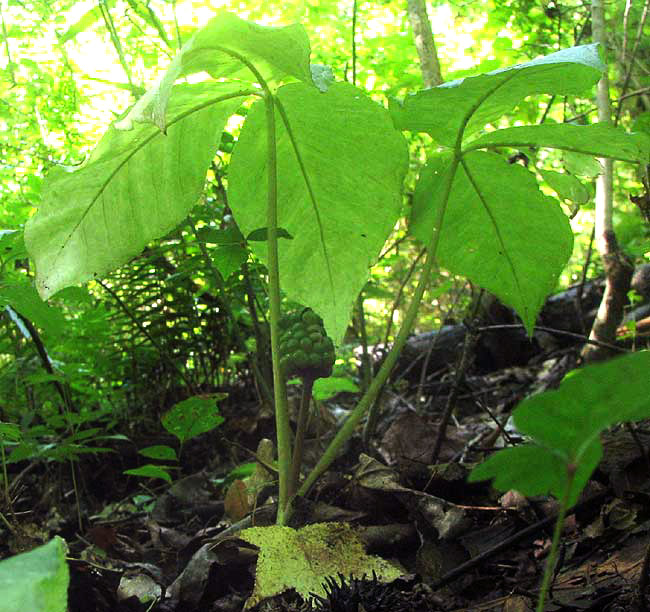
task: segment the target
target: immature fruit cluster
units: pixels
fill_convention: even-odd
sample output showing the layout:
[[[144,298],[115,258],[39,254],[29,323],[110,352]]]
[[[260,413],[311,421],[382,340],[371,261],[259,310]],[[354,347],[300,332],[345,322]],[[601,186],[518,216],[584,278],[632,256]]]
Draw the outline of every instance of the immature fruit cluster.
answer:
[[[333,343],[327,335],[321,318],[309,308],[283,315],[279,321],[280,335],[279,347],[280,357],[280,365],[285,377],[300,376],[298,377],[316,379],[330,376],[335,359],[335,353]]]

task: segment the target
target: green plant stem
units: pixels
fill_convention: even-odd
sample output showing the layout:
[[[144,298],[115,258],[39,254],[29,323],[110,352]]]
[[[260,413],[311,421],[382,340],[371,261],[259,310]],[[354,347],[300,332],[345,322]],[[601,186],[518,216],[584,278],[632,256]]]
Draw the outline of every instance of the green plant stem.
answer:
[[[435,257],[439,241],[440,232],[453,180],[460,158],[459,150],[447,174],[441,204],[436,212],[431,236],[427,249],[427,255],[421,271],[419,281],[401,327],[393,345],[379,371],[370,386],[357,405],[347,418],[344,424],[327,448],[319,461],[309,474],[298,491],[298,495],[305,495],[317,479],[329,466],[335,459],[340,448],[350,437],[383,386],[396,362],[415,321],[422,297],[435,268]],[[290,508],[286,514],[290,515]]]
[[[297,421],[295,438],[293,450],[291,473],[291,479],[289,495],[293,495],[296,491],[298,485],[304,450],[304,441],[307,425],[309,413],[309,409],[314,382],[314,378],[303,378],[303,384],[301,400]]]
[[[70,460],[69,463],[70,464],[72,481],[75,497],[77,515],[78,525],[80,533],[83,533],[84,528],[83,525],[83,520],[80,503],[80,495],[76,477],[74,460]]]
[[[554,574],[558,553],[559,545],[568,509],[568,502],[575,476],[576,468],[574,464],[567,465],[567,485],[562,499],[560,504],[560,508],[556,519],[551,547],[546,563],[542,584],[539,595],[536,612],[543,612],[544,610],[546,596],[549,590]]]
[[[276,521],[277,525],[284,525],[288,519],[291,460],[291,437],[285,381],[280,369],[279,358],[279,324],[281,302],[279,278],[279,264],[277,230],[277,160],[275,110],[277,101],[262,75],[248,59],[231,49],[215,45],[213,49],[221,51],[235,58],[247,66],[262,88],[266,114],[267,142],[267,263],[269,278],[269,311],[275,408],[276,432],[278,452],[279,497]]]
[[[282,525],[286,524],[288,507],[291,463],[290,430],[286,389],[279,362],[279,332],[280,306],[281,302],[279,278],[277,226],[277,162],[274,97],[266,87],[265,101],[267,122],[268,172],[267,233],[270,316],[270,327],[272,358],[275,407],[276,430],[278,453],[279,496],[276,523]]]
[[[11,533],[15,533],[15,530],[13,526],[4,515],[1,511],[0,513],[0,522],[4,523],[7,528]]]
[[[360,293],[357,299],[356,305],[360,339],[362,348],[361,365],[361,389],[364,393],[368,389],[372,375],[370,356],[368,350],[368,341],[365,321],[364,302],[363,293]]]

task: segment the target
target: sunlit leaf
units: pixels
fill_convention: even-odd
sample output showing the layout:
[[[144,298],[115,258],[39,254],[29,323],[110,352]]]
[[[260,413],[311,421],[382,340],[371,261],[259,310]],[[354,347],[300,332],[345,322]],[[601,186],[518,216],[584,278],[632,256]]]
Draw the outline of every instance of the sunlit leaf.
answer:
[[[541,93],[563,95],[581,93],[596,83],[605,67],[598,55],[598,45],[592,44],[567,49],[524,63],[476,76],[449,82],[434,88],[421,91],[406,98],[402,104],[391,100],[390,109],[396,124],[400,129],[430,133],[440,144],[451,147],[456,143],[462,130],[466,137],[499,118],[528,96]]]
[[[367,280],[368,268],[377,256],[400,214],[402,182],[407,168],[406,146],[402,135],[393,129],[387,112],[357,89],[347,84],[332,84],[325,94],[303,84],[293,84],[282,87],[277,93],[284,112],[277,117],[278,183],[278,222],[294,239],[278,241],[281,286],[291,300],[311,307],[323,317],[328,333],[336,343],[340,342],[347,325],[353,301]],[[251,108],[232,157],[229,173],[229,202],[239,226],[246,236],[266,220],[267,198],[267,155],[264,105],[259,101]],[[249,246],[262,261],[267,261],[267,244],[255,242]],[[289,130],[284,125],[284,116],[288,122]]]
[[[123,121],[119,125],[121,129],[130,129],[135,121],[150,121],[165,132],[168,122],[167,105],[174,82],[181,77],[200,72],[206,72],[216,79],[226,77],[249,83],[259,83],[260,77],[271,84],[276,84],[290,77],[312,83],[309,66],[310,46],[308,37],[303,27],[297,24],[284,27],[261,26],[241,19],[231,13],[222,13],[213,19],[184,45],[155,85],[142,97]]]
[[[183,220],[202,192],[206,173],[225,122],[240,103],[235,86],[219,83],[176,86],[170,104],[170,124],[166,136],[154,126],[139,124],[132,131],[109,130],[83,167],[73,173],[58,169],[51,172],[44,188],[43,201],[36,214],[28,221],[25,232],[26,245],[36,264],[37,288],[43,299],[63,288],[107,273],[141,252],[148,242],[167,233]]]
[[[324,585],[326,578],[341,573],[347,577],[361,578],[375,573],[379,581],[391,581],[399,577],[402,573],[396,565],[379,557],[366,554],[359,536],[350,525],[342,523],[311,524],[298,530],[283,526],[253,527],[238,533],[239,537],[260,548],[257,564],[254,591],[247,603],[247,608],[258,604],[262,599],[276,595],[293,588],[304,598],[308,599],[312,593],[325,596]]]
[[[495,153],[469,152],[456,169],[442,223],[437,254],[440,264],[454,273],[466,276],[478,285],[491,291],[507,304],[515,309],[530,332],[545,298],[556,286],[557,280],[571,254],[573,237],[569,222],[556,201],[543,195],[531,173],[517,164],[509,164]],[[410,230],[425,243],[429,242],[435,219],[442,206],[450,171],[454,171],[452,155],[437,155],[432,158],[420,177],[415,193]]]
[[[491,146],[528,147],[543,147],[559,149],[602,157],[609,157],[631,162],[645,162],[650,155],[650,138],[644,134],[629,134],[607,123],[600,123],[586,126],[567,124],[546,123],[541,125],[506,128],[490,132],[471,142],[468,149],[481,148]]]

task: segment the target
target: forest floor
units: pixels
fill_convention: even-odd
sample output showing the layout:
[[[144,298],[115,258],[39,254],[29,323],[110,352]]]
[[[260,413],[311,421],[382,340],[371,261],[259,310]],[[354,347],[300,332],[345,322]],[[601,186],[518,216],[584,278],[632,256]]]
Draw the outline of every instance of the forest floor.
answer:
[[[550,544],[557,503],[550,497],[526,499],[515,491],[498,494],[486,483],[468,484],[467,476],[472,466],[500,447],[522,441],[507,418],[516,404],[529,394],[551,387],[577,363],[578,347],[567,346],[540,352],[528,362],[491,371],[460,371],[453,364],[421,378],[396,380],[381,396],[379,419],[365,446],[360,430],[306,498],[297,503],[290,526],[297,528],[331,521],[349,523],[369,554],[380,556],[401,568],[401,578],[385,584],[371,577],[351,581],[343,563],[339,577],[329,578],[328,595],[312,601],[312,609],[342,612],[462,611],[533,611]],[[272,478],[252,491],[249,480],[225,480],[235,466],[253,461],[261,438],[275,439],[273,413],[248,399],[246,389],[222,405],[223,426],[188,442],[182,453],[180,474],[173,484],[124,476],[123,471],[138,465],[134,444],[115,442],[114,453],[86,456],[74,466],[78,491],[74,492],[69,463],[30,464],[11,478],[12,508],[3,510],[13,526],[0,540],[0,557],[9,556],[59,534],[68,541],[71,573],[69,612],[237,612],[243,609],[254,588],[258,549],[237,537],[240,527],[273,525],[277,491]],[[650,426],[642,422],[633,429],[620,427],[605,435],[603,461],[567,520],[547,611],[647,611],[648,557],[650,546],[650,473],[647,451],[650,441]],[[341,394],[317,407],[309,428],[306,465],[312,465],[354,403],[354,395]],[[304,611],[311,607],[291,589],[259,603],[253,610]],[[171,443],[166,434],[138,440],[136,446]],[[446,428],[442,424],[444,413],[450,413]]]

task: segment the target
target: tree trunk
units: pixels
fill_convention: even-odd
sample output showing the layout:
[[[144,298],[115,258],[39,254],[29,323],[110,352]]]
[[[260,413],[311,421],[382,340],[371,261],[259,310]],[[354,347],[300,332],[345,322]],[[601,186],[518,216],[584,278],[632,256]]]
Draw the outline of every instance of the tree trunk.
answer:
[[[633,266],[619,248],[613,229],[612,219],[613,181],[613,164],[611,159],[599,159],[604,171],[596,180],[595,233],[597,246],[603,261],[606,277],[605,291],[595,320],[590,333],[590,339],[607,343],[614,344],[616,339],[616,330],[621,321],[633,271]],[[603,50],[607,48],[603,0],[592,0],[592,24],[593,40],[601,45]],[[597,98],[598,116],[599,122],[611,122],[612,111],[609,95],[609,79],[606,71],[598,83]],[[613,352],[604,347],[588,344],[583,348],[582,355],[585,362],[597,361],[611,356]]]
[[[412,25],[416,48],[418,53],[424,85],[427,88],[435,87],[443,82],[441,71],[431,27],[426,8],[425,0],[408,0],[408,11],[409,19]]]

